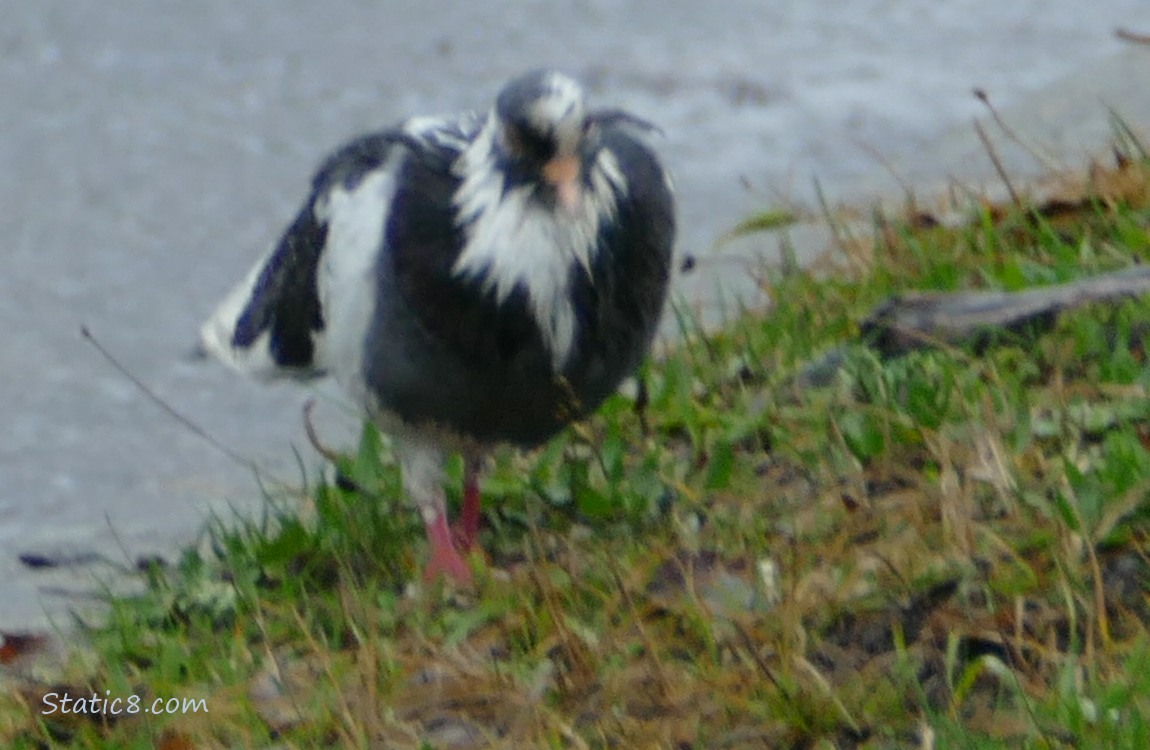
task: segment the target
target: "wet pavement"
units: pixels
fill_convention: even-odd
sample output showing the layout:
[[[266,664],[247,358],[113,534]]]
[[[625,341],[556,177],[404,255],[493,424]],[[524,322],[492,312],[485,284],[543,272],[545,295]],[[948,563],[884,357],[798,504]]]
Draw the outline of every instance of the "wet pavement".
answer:
[[[874,155],[911,160],[940,134],[982,111],[969,89],[981,85],[1003,106],[1122,49],[1110,31],[1144,18],[1144,0],[1103,0],[1082,17],[1078,1],[892,0],[846,10],[841,4],[739,0],[724,3],[591,0],[561,5],[536,2],[393,3],[205,0],[195,4],[51,0],[29,3],[0,0],[0,258],[0,412],[7,418],[0,442],[0,630],[32,625],[68,604],[45,587],[88,588],[96,571],[89,566],[49,574],[20,564],[22,551],[87,557],[96,552],[126,563],[140,555],[168,553],[198,532],[208,509],[257,508],[259,493],[253,477],[151,402],[79,335],[82,324],[162,398],[219,440],[290,482],[319,463],[301,436],[300,407],[309,394],[292,386],[268,388],[185,359],[200,319],[290,219],[321,156],[348,136],[412,115],[483,106],[510,75],[543,64],[558,65],[584,78],[596,103],[626,106],[665,129],[659,147],[676,174],[682,199],[682,249],[709,258],[716,238],[750,210],[791,200],[811,203],[815,174],[833,199],[847,199],[879,168]],[[322,399],[319,423],[332,442],[349,439],[355,425],[333,400]],[[709,295],[722,264],[702,264],[687,294]]]

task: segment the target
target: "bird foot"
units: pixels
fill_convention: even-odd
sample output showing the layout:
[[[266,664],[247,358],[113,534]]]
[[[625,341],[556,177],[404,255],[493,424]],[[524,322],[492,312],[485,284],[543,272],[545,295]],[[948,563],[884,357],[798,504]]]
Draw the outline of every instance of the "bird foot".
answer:
[[[469,587],[473,582],[473,577],[470,569],[457,548],[454,538],[456,534],[448,526],[445,516],[441,514],[426,525],[431,554],[423,575],[425,581],[430,583],[442,576],[457,584]]]
[[[481,502],[478,481],[479,468],[477,462],[469,461],[465,472],[463,502],[459,518],[451,527],[452,536],[458,548],[466,552],[476,546],[478,539],[481,513],[480,508]]]
[[[453,542],[458,549],[463,552],[467,552],[476,547],[478,539],[478,529],[470,526],[472,525],[459,521],[450,525],[450,531]]]
[[[473,576],[470,569],[458,552],[452,550],[444,555],[433,552],[432,556],[424,570],[423,575],[425,582],[432,583],[442,576],[453,583],[463,586],[469,586],[473,584]]]

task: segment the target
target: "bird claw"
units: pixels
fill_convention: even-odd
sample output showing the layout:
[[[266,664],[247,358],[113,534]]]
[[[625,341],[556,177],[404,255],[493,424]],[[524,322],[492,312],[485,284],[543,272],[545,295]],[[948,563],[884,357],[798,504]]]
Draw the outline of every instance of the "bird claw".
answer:
[[[456,550],[452,549],[448,551],[433,551],[432,556],[424,570],[423,577],[426,583],[432,583],[441,577],[458,585],[469,586],[473,584],[473,575],[465,560],[460,556]]]
[[[470,528],[468,524],[461,522],[455,522],[450,526],[452,540],[454,544],[460,551],[465,552],[471,551],[476,545],[478,538],[478,530]]]
[[[445,516],[440,514],[427,524],[428,539],[431,547],[431,555],[424,572],[424,580],[430,583],[442,576],[460,585],[469,586],[473,581],[472,573],[456,546],[455,533],[448,527]]]

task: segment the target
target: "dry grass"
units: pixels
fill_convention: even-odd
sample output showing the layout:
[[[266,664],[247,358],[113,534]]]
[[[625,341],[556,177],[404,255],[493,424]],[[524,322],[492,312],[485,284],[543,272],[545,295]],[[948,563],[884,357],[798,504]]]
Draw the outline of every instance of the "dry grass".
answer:
[[[475,593],[410,588],[422,547],[415,519],[397,506],[397,474],[372,431],[340,470],[371,495],[320,485],[265,524],[216,532],[214,553],[188,552],[178,565],[151,570],[147,595],[114,601],[110,624],[91,631],[84,657],[57,676],[77,690],[206,697],[210,714],[46,719],[35,710],[47,684],[21,675],[0,702],[0,740],[11,747],[607,747],[724,748],[1145,747],[1150,745],[1150,504],[1149,303],[1140,299],[1082,311],[979,352],[944,348],[883,362],[860,345],[850,350],[832,386],[800,389],[793,378],[821,350],[850,339],[870,306],[897,290],[1028,286],[1065,280],[1142,261],[1150,251],[1149,170],[1139,159],[1127,158],[1114,169],[1095,169],[1077,187],[1023,207],[987,205],[960,223],[921,214],[878,224],[875,236],[852,244],[852,268],[828,279],[793,273],[773,281],[774,310],[741,318],[711,337],[692,336],[671,358],[648,367],[649,405],[616,396],[598,416],[531,456],[500,455],[485,484],[488,560],[481,563]]]

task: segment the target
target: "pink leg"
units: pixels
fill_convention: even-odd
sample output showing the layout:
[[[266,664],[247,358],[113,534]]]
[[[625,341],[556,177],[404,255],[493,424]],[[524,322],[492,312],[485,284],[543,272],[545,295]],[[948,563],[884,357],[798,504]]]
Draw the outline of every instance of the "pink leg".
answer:
[[[478,460],[467,459],[465,464],[464,487],[463,503],[459,520],[453,527],[454,536],[460,548],[465,551],[469,550],[475,546],[478,539],[481,500],[479,488],[479,481],[480,465]]]
[[[431,556],[424,573],[425,581],[432,582],[442,574],[457,583],[467,585],[472,584],[472,575],[470,570],[456,548],[452,538],[452,533],[448,526],[445,514],[440,513],[432,520],[425,523],[427,535],[431,550]]]

